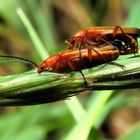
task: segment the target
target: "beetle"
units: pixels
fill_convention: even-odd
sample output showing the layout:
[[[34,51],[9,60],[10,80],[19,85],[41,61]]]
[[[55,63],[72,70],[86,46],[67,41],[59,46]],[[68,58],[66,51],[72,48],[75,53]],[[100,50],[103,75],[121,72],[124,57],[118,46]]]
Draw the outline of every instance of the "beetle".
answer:
[[[117,47],[113,45],[103,44],[105,45],[98,45],[89,46],[87,50],[87,48],[81,49],[81,55],[82,59],[79,58],[79,49],[74,48],[73,50],[65,50],[61,52],[58,54],[53,55],[44,60],[39,66],[38,71],[39,73],[47,69],[51,69],[54,72],[62,73],[65,72],[74,71],[78,71],[82,69],[91,67],[100,64],[112,61],[116,59],[119,55],[120,53]],[[98,51],[99,54],[97,54],[94,50]]]
[[[85,29],[81,30],[77,32],[72,36],[68,39],[67,38],[66,42],[69,46],[69,49],[73,49],[76,43],[80,42],[80,48],[84,46],[85,48],[85,46],[90,44],[91,45],[95,43],[96,44],[103,44],[108,42],[118,47],[119,49],[119,50],[127,48],[127,47],[132,48],[133,51],[134,49],[134,53],[138,53],[138,45],[137,38],[140,37],[140,30],[139,28],[135,28],[123,27],[123,28],[119,26],[102,26],[100,27],[92,27]]]
[[[72,71],[79,71],[82,75],[84,80],[84,84],[87,85],[86,79],[85,78],[81,70],[86,68],[90,68],[98,65],[110,62],[117,59],[119,57],[120,53],[119,49],[115,46],[110,44],[106,44],[98,45],[94,44],[96,45],[90,46],[88,48],[84,48],[80,50],[81,55],[81,59],[79,56],[79,49],[75,48],[72,50],[65,50],[59,53],[60,54],[53,55],[44,60],[38,67],[38,73],[40,73],[47,70],[51,70],[52,72],[63,73],[68,73]],[[95,52],[97,51],[98,53]]]
[[[34,62],[30,60],[14,56],[4,56],[0,55],[0,57],[4,57],[13,58],[13,59],[34,65],[37,69],[37,72],[40,73],[44,71],[50,71],[60,73],[68,73],[74,71],[79,71],[81,74],[84,80],[84,85],[87,85],[87,82],[82,71],[82,70],[86,68],[90,68],[98,65],[110,62],[117,59],[118,58],[120,54],[124,54],[127,52],[121,51],[115,46],[111,44],[106,43],[103,44],[95,44],[91,46],[88,46],[88,48],[82,48],[80,51],[81,55],[80,56],[82,57],[79,57],[79,49],[77,48],[75,48],[71,50],[65,50],[61,52],[58,54],[53,55],[47,58],[39,65]],[[128,51],[127,53],[129,53],[129,48]]]

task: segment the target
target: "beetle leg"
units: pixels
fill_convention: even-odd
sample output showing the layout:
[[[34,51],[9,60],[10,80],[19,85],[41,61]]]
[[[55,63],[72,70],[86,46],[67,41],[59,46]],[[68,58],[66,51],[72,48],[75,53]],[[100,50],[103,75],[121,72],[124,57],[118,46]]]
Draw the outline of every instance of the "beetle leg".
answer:
[[[84,81],[84,85],[87,86],[88,84],[84,75],[82,71],[80,69],[79,72],[80,72],[82,76]]]
[[[70,68],[74,71],[79,71],[81,74],[84,81],[84,85],[87,86],[87,82],[85,77],[81,70],[77,69],[74,64],[74,60],[73,62],[72,59],[67,59],[67,61],[69,65]]]
[[[101,56],[100,53],[93,48],[89,47],[88,50],[88,55],[89,61],[92,61],[92,57],[93,59],[92,54],[92,49],[96,54],[97,52],[97,55]]]
[[[119,67],[124,70],[126,70],[126,67],[125,66],[115,62],[109,62],[106,64],[115,65]]]
[[[120,29],[120,30],[125,38],[126,35],[123,30],[120,26],[115,26],[113,33],[113,40],[115,38],[119,29]]]
[[[123,37],[124,37],[124,40],[127,40],[127,34],[124,33],[123,29],[119,26],[115,26],[113,33],[113,38],[111,39],[115,39],[116,36],[119,29],[120,29],[121,32]],[[126,43],[125,42],[125,44],[126,44]]]
[[[92,61],[92,57],[93,59],[92,54],[92,49],[96,54],[97,52],[97,56],[98,54],[101,58],[102,59],[107,63],[108,61],[104,58],[106,57],[101,56],[101,54],[93,48],[90,48],[89,46],[88,51],[88,55],[89,61]]]

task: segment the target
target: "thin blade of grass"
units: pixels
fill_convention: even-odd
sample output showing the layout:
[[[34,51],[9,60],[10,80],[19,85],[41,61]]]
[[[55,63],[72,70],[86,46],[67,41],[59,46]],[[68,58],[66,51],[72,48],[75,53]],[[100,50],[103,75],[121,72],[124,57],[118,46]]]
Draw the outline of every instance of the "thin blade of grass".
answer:
[[[110,91],[101,91],[103,92],[99,91],[101,92],[96,92],[97,95],[96,95],[92,105],[91,106],[87,111],[86,113],[79,122],[72,130],[64,139],[67,140],[71,140],[75,138],[80,140],[84,140],[88,139],[89,133],[92,127],[94,127],[94,124],[96,124],[96,120],[97,120],[100,114],[100,113],[105,105],[107,101],[112,94],[114,92]]]
[[[17,8],[17,13],[19,16],[19,17],[26,28],[30,36],[32,41],[34,44],[36,48],[36,49],[40,55],[40,56],[43,60],[47,57],[49,56],[49,55],[46,50],[37,33],[29,21],[27,17],[21,8]]]
[[[45,18],[43,11],[43,9],[42,11],[40,6],[39,8],[39,5],[37,1],[33,0],[26,0],[26,2],[30,10],[30,12],[32,15],[35,21],[36,26],[41,36],[41,39],[42,37],[44,44],[45,42],[45,47],[46,47],[48,52],[50,53],[48,54],[55,54],[58,49],[57,42],[56,44],[56,39],[54,34],[55,34],[53,29],[54,29],[53,23],[52,21],[53,17],[51,16],[53,16],[50,11],[51,11],[50,9],[51,7],[50,2],[46,2],[45,6],[47,9],[47,15]],[[47,20],[46,18],[47,16]]]

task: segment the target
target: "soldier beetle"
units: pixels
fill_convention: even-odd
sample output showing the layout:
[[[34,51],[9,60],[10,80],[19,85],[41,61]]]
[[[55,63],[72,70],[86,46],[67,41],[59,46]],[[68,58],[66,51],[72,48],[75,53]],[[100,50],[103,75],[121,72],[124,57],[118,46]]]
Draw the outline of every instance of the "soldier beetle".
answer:
[[[85,48],[85,46],[90,44],[91,45],[95,43],[96,44],[103,44],[107,42],[108,42],[118,47],[120,51],[125,49],[127,50],[127,47],[132,48],[129,50],[133,50],[133,53],[138,53],[138,47],[137,38],[140,37],[140,29],[136,28],[123,27],[123,28],[119,26],[114,26],[116,27],[110,26],[104,26],[100,27],[93,27],[81,30],[77,32],[72,36],[68,39],[67,38],[66,42],[69,46],[69,49],[73,49],[75,44],[79,42],[80,42],[80,49],[83,45]]]
[[[90,68],[97,65],[102,64],[113,61],[114,60],[118,58],[120,53],[119,49],[115,46],[108,44],[103,44],[101,45],[97,45],[89,46],[88,49],[86,48],[81,49],[80,51],[81,55],[80,56],[82,57],[79,57],[79,49],[74,48],[73,50],[66,50],[59,53],[60,54],[53,55],[46,59],[39,65],[38,69],[38,73],[42,73],[41,72],[46,70],[50,70],[54,72],[61,73],[67,73],[73,71],[78,71],[81,73],[84,80],[84,84],[87,85],[86,79],[85,78],[81,70],[85,68]]]
[[[6,57],[15,59],[15,60],[34,65],[37,69],[37,72],[40,73],[44,71],[51,70],[49,71],[60,73],[68,73],[72,71],[79,71],[81,74],[84,80],[84,84],[87,85],[86,79],[85,79],[84,75],[81,70],[86,69],[84,68],[89,68],[102,64],[110,62],[117,59],[119,57],[120,53],[119,49],[115,46],[110,44],[98,44],[100,45],[94,44],[96,45],[90,46],[87,48],[83,48],[80,50],[81,56],[80,58],[79,55],[79,49],[75,48],[72,50],[65,50],[61,52],[58,54],[53,55],[44,60],[40,65],[38,65],[34,62],[30,60],[14,56],[3,56],[1,55],[0,57]],[[124,52],[122,51],[121,53],[123,54]]]
[[[85,68],[89,68],[97,65],[109,62],[114,60],[118,57],[120,53],[117,47],[112,45],[104,44],[105,45],[95,46],[97,45],[91,46],[89,46],[87,50],[87,48],[81,49],[81,60],[79,57],[79,49],[74,48],[73,50],[66,50],[59,53],[60,54],[53,55],[43,61],[39,66],[38,71],[39,73],[47,69],[51,69],[53,72],[64,73],[64,72],[77,71],[81,70]],[[98,53],[98,54],[94,51],[96,50]]]

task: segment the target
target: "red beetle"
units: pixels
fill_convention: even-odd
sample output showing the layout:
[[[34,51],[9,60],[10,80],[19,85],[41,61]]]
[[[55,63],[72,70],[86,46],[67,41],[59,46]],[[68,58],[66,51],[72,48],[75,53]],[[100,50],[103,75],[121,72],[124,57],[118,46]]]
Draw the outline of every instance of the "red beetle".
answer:
[[[84,46],[91,44],[89,45],[96,44],[103,44],[107,42],[111,43],[119,48],[119,50],[123,49],[128,47],[133,49],[134,51],[135,49],[134,53],[138,53],[138,47],[137,38],[140,37],[140,29],[136,28],[123,27],[123,28],[119,26],[103,26],[101,27],[93,27],[81,30],[77,32],[72,36],[68,39],[67,38],[66,42],[69,46],[69,49],[73,49],[75,44],[79,42],[80,42],[80,47],[78,48],[86,47]]]

